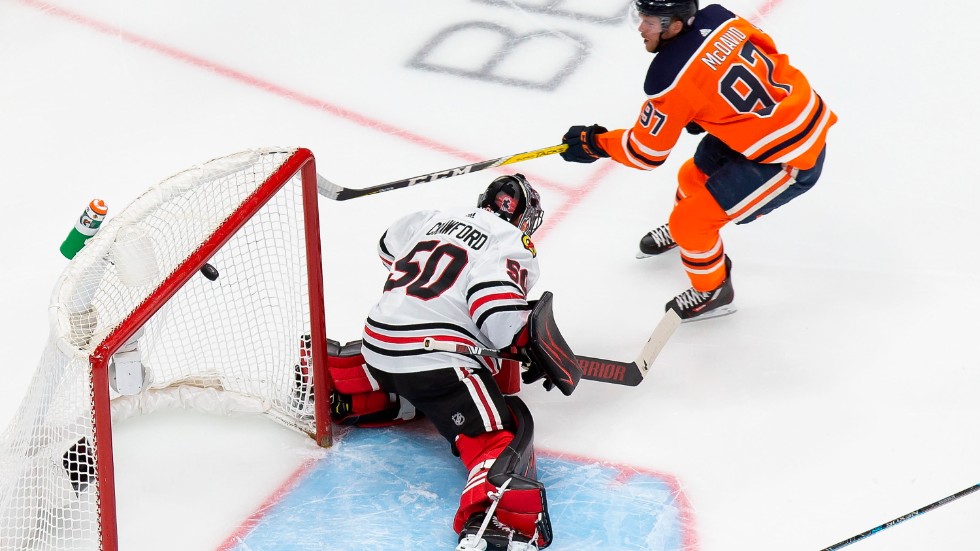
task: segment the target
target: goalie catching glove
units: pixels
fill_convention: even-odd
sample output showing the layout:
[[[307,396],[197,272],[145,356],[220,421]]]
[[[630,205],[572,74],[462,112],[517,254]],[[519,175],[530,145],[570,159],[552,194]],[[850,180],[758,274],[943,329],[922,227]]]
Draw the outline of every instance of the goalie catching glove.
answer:
[[[545,292],[536,303],[528,320],[529,341],[522,351],[528,362],[528,368],[522,375],[522,380],[527,384],[543,379],[546,390],[556,387],[566,396],[572,393],[582,377],[582,372],[574,355],[557,327],[552,310],[553,296],[552,292]]]

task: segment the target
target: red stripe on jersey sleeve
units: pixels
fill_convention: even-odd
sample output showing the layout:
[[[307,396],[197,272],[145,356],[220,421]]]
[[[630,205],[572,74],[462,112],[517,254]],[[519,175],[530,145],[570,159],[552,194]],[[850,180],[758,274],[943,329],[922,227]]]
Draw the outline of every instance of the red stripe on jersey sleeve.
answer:
[[[366,334],[379,341],[394,344],[412,344],[416,343],[421,344],[425,337],[395,337],[378,333],[368,326],[365,326],[364,330]]]
[[[515,293],[498,293],[496,294],[486,295],[474,301],[469,310],[471,316],[481,307],[487,303],[492,301],[503,300],[523,300],[525,296]]]

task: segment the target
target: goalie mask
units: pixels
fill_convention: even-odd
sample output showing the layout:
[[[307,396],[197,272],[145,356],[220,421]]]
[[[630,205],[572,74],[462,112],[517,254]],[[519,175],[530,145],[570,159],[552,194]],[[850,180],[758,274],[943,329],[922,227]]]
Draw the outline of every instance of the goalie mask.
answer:
[[[523,175],[518,173],[510,176],[502,176],[495,179],[479,197],[477,206],[494,213],[500,218],[509,222],[529,236],[533,234],[542,223],[544,214],[540,204],[540,197]]]

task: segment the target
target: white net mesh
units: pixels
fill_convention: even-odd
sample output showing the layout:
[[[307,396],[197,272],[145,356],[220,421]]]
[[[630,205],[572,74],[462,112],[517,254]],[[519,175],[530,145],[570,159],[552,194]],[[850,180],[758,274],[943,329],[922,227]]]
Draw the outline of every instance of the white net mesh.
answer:
[[[99,519],[100,484],[94,450],[105,428],[93,433],[93,402],[103,394],[91,388],[93,355],[116,352],[101,347],[114,330],[132,336],[113,357],[110,372],[113,416],[125,416],[164,404],[207,409],[224,413],[235,410],[265,412],[284,424],[312,434],[316,432],[307,396],[297,397],[295,367],[300,361],[301,336],[311,333],[305,225],[303,202],[301,177],[293,176],[277,191],[264,184],[296,150],[266,149],[238,153],[186,170],[149,189],[121,213],[111,217],[67,266],[53,293],[50,309],[51,335],[23,404],[0,440],[0,550],[68,550],[101,549],[103,519]],[[142,329],[134,314],[142,303],[154,304],[162,288],[178,283],[177,293],[154,309]],[[196,271],[187,260],[207,243],[202,252],[219,275],[213,280]],[[241,229],[226,236],[228,227],[247,217]],[[217,405],[219,396],[235,398]]]

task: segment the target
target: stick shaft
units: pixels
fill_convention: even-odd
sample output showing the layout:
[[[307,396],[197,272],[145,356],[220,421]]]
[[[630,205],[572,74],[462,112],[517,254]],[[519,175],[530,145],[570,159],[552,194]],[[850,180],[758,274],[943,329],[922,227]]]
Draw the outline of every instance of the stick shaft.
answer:
[[[576,360],[583,373],[583,379],[629,386],[636,386],[643,379],[637,364],[586,356],[576,355]],[[431,338],[426,338],[423,342],[423,349],[430,351],[442,351],[468,355],[521,361],[526,363],[527,359],[517,354],[510,354],[500,350],[438,340]]]
[[[428,337],[423,340],[423,349],[429,351],[440,351],[502,359],[521,360],[527,360],[516,354],[509,354],[501,350],[468,345],[445,341],[441,341]]]
[[[898,524],[955,500],[980,490],[980,484],[977,484],[933,503],[887,522],[876,527],[835,544],[820,551],[835,551]]]
[[[341,201],[407,187],[437,180],[461,175],[524,161],[563,152],[567,149],[568,145],[562,144],[536,150],[478,162],[471,164],[404,179],[360,189],[348,188],[336,184],[318,175],[318,190],[319,194],[332,200]]]
[[[644,378],[652,365],[672,335],[681,324],[681,320],[675,311],[671,309],[667,310],[634,362],[627,362],[587,356],[576,355],[576,360],[582,372],[582,379],[628,386],[637,386]],[[432,351],[436,350],[496,358],[523,360],[520,357],[502,352],[498,350],[426,338],[423,343],[423,349]]]

